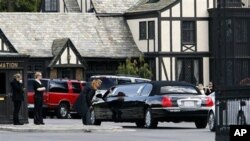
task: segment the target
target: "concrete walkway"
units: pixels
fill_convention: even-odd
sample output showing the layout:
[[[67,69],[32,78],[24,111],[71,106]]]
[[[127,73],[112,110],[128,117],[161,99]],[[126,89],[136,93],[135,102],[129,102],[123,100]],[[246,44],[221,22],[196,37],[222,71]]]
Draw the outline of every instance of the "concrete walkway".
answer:
[[[128,129],[124,129],[120,126],[108,125],[107,124],[99,126],[87,126],[82,124],[81,121],[82,120],[66,119],[44,119],[45,125],[37,125],[33,124],[33,120],[29,120],[29,124],[20,125],[4,124],[0,124],[0,130],[3,131],[23,132],[93,132],[97,131],[108,132],[114,132],[127,130]]]

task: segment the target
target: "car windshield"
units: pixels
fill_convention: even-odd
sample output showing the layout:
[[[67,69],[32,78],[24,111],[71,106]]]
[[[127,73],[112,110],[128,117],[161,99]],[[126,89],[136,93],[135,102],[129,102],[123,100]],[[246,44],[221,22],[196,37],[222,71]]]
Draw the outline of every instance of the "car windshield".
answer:
[[[160,89],[160,94],[199,94],[198,92],[194,87],[190,86],[162,86]]]

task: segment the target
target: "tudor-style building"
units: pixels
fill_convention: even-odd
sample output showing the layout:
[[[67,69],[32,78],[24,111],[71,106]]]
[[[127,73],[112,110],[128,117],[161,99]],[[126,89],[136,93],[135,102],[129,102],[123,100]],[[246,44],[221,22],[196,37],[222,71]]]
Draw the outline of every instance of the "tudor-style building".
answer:
[[[214,39],[216,32],[215,25],[211,26],[211,25],[216,17],[208,12],[209,11],[214,14],[220,1],[214,0],[142,0],[136,5],[126,11],[125,16],[138,48],[149,58],[155,58],[155,74],[157,80],[171,80],[186,81],[195,84],[202,83],[207,85],[209,81],[216,81],[214,76],[216,70],[213,71],[214,75],[210,73],[211,67],[210,55],[213,48],[217,48],[215,38]],[[228,8],[237,7],[239,11],[247,11],[249,4],[249,0],[228,0],[226,4]],[[236,10],[228,10],[232,12]],[[211,20],[210,16],[214,17]],[[247,28],[243,29],[247,31]]]

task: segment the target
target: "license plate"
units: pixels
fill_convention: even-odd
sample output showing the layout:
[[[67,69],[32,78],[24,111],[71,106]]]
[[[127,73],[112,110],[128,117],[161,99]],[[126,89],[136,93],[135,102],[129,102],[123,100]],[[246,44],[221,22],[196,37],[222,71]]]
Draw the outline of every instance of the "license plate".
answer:
[[[192,101],[185,101],[184,103],[184,107],[194,107],[195,105],[196,104]]]

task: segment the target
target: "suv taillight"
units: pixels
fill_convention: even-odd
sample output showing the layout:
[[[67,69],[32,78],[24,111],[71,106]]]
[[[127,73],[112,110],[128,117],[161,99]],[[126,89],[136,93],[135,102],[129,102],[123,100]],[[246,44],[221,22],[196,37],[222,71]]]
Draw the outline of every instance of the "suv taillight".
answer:
[[[162,99],[162,107],[172,107],[172,102],[170,97],[164,96]]]
[[[211,107],[215,104],[214,103],[211,97],[207,97],[206,100],[205,106],[206,105],[207,107]]]

